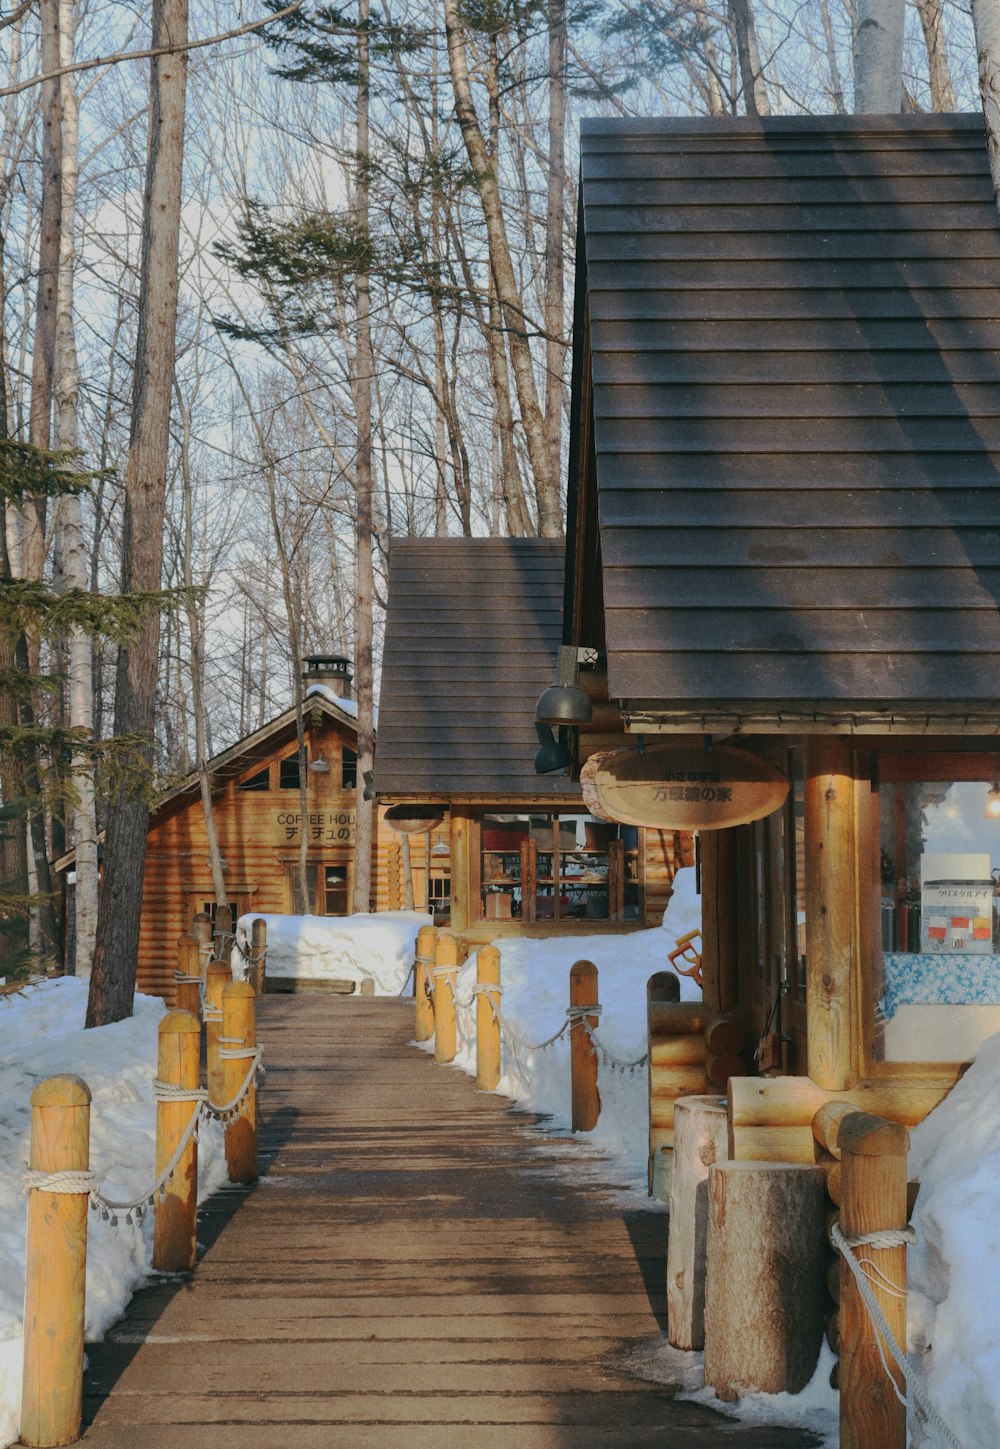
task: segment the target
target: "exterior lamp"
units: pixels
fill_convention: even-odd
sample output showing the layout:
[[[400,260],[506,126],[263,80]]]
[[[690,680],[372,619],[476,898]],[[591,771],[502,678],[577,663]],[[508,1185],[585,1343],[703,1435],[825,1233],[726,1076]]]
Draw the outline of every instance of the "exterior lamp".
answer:
[[[550,725],[536,720],[535,727],[540,747],[534,756],[534,769],[537,774],[545,774],[565,769],[572,763],[572,756],[563,739],[556,740]]]
[[[995,782],[987,794],[984,814],[984,818],[992,820],[996,820],[1000,821],[1000,782]]]
[[[592,703],[578,683],[578,649],[574,646],[562,646],[559,651],[556,681],[543,692],[536,705],[535,714],[536,723],[552,725],[577,725],[591,722],[592,716]]]
[[[330,769],[330,763],[321,755],[309,762],[308,769],[317,773],[327,773]]]

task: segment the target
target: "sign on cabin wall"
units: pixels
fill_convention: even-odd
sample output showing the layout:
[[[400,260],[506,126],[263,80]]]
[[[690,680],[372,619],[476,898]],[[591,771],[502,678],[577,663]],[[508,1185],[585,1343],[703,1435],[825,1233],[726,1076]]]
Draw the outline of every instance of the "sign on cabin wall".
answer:
[[[782,805],[788,794],[789,781],[777,767],[751,753],[723,745],[708,749],[658,742],[641,751],[635,746],[616,751],[601,761],[590,780],[601,814],[620,823],[674,830],[712,830],[747,823],[770,814]]]
[[[354,842],[356,815],[354,810],[334,810],[310,811],[306,817],[306,833],[308,841],[319,844],[350,844]],[[285,844],[299,841],[302,816],[298,811],[280,810],[274,816],[272,844]]]

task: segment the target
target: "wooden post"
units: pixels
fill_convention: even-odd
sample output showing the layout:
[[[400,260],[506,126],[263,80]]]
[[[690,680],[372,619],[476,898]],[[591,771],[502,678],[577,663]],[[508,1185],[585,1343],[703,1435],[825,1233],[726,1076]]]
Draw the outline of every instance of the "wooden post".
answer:
[[[428,1041],[434,1033],[434,1005],[431,993],[431,974],[436,958],[437,929],[432,926],[422,926],[418,932],[415,956],[414,979],[415,1011],[415,1040]]]
[[[200,1081],[200,1025],[190,1013],[175,1010],[167,1014],[160,1023],[158,1037],[158,1079],[164,1083],[191,1093],[192,1100],[171,1101],[162,1099],[157,1102],[155,1171],[157,1179],[172,1159],[196,1108],[194,1097]],[[192,1269],[196,1261],[197,1144],[191,1139],[155,1205],[152,1266],[160,1272],[178,1272]]]
[[[805,832],[808,1074],[817,1085],[833,1092],[849,1088],[853,1079],[852,1040],[852,964],[855,952],[855,896],[858,873],[856,828],[850,742],[835,736],[807,736],[805,772]]]
[[[231,909],[228,905],[217,906],[213,932],[213,953],[221,960],[223,951],[228,961],[234,922]]]
[[[199,941],[192,931],[179,937],[177,944],[177,966],[175,972],[175,1001],[176,1009],[185,1010],[200,1018],[200,996]]]
[[[455,996],[458,965],[457,942],[453,936],[442,933],[437,938],[435,964],[433,968],[434,992],[435,1061],[439,1063],[450,1063],[454,1058],[457,1047]]]
[[[906,1409],[897,1399],[880,1358],[877,1339],[847,1262],[840,1263],[840,1442],[843,1449],[906,1449]],[[906,1160],[909,1140],[906,1127],[859,1111],[841,1120],[836,1138],[841,1157],[841,1228],[847,1239],[880,1230],[904,1228],[907,1221]],[[856,1255],[872,1262],[867,1275],[896,1342],[906,1347],[906,1247],[902,1245],[878,1249],[868,1245],[856,1250]],[[887,1353],[888,1368],[903,1392],[902,1378]]]
[[[668,1342],[684,1351],[704,1347],[705,1260],[707,1232],[709,1168],[716,1162],[726,1160],[728,1141],[726,1099],[715,1096],[680,1097],[674,1104],[674,1139],[667,1250]]]
[[[81,1428],[88,1192],[61,1193],[32,1186],[28,1198],[20,1443],[32,1446],[57,1446],[76,1442]],[[90,1089],[80,1077],[59,1074],[40,1083],[31,1094],[32,1122],[29,1167],[38,1172],[87,1172],[89,1165]]]
[[[267,923],[262,917],[256,917],[252,923],[251,932],[251,954],[254,959],[251,968],[249,978],[258,997],[262,997],[266,990]]]
[[[600,1113],[600,1100],[598,1086],[598,1057],[587,1028],[597,1029],[598,1015],[577,1011],[578,1008],[595,1008],[598,1004],[598,968],[590,961],[582,960],[574,964],[570,972],[570,1008],[573,1013],[570,1018],[571,1092],[572,1131],[591,1131],[596,1126]]]
[[[717,1163],[709,1169],[708,1196],[707,1265],[705,1300],[705,1382],[722,1399],[734,1400],[747,1391],[798,1393],[812,1378],[821,1345],[825,1315],[824,1267],[825,1251],[824,1228],[825,1188],[822,1170],[818,1166],[759,1161]]]
[[[476,1015],[477,1033],[477,1087],[486,1091],[495,1091],[499,1082],[501,1069],[500,1006],[501,984],[501,953],[495,946],[484,946],[477,952],[477,985],[482,988],[477,995]]]
[[[469,816],[457,813],[453,807],[450,813],[450,896],[451,900],[450,923],[453,930],[462,931],[468,928],[472,919],[472,879],[479,880],[478,857],[475,872],[472,871],[471,847],[472,826]],[[478,885],[474,894],[478,895]]]
[[[219,1039],[222,1034],[222,1013],[223,993],[226,986],[232,979],[231,969],[224,961],[213,959],[207,964],[204,1015],[207,1083],[209,1102],[213,1104],[221,1104],[226,1101],[223,1065],[219,1055]]]
[[[194,915],[192,925],[192,932],[199,940],[199,968],[200,976],[204,979],[208,962],[213,956],[213,931],[211,917],[205,912],[199,912]]]
[[[223,1103],[229,1103],[235,1098],[245,1080],[256,1049],[255,1014],[255,992],[250,982],[228,981],[222,992],[222,1057]],[[256,1084],[252,1079],[245,1097],[225,1129],[225,1151],[230,1182],[244,1184],[256,1182],[258,1175]]]

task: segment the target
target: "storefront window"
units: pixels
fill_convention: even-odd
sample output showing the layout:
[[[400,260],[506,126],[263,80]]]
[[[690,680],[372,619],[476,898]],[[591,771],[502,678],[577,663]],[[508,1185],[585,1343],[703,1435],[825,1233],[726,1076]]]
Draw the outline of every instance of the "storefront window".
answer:
[[[876,984],[874,1048],[877,1061],[960,1062],[971,1060],[984,1038],[1000,1030],[1000,814],[990,813],[995,778],[987,762],[949,757],[947,772],[930,757],[897,756],[882,759],[879,788],[879,888],[876,957],[882,957]]]
[[[481,826],[482,913],[485,919],[518,919],[524,921],[639,920],[639,864],[638,833],[634,828],[601,821],[584,813],[532,814],[492,814],[483,818]]]

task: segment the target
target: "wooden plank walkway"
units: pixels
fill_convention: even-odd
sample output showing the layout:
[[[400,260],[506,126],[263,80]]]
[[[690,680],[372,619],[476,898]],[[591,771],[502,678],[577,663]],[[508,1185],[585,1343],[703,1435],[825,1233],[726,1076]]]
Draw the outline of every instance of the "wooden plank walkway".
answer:
[[[255,1189],[224,1192],[205,1205],[198,1232],[205,1249],[194,1275],[158,1283],[139,1293],[106,1343],[90,1347],[84,1387],[85,1443],[91,1449],[340,1449],[587,1449],[596,1445],[793,1449],[816,1440],[788,1429],[747,1429],[629,1375],[622,1362],[628,1349],[662,1332],[665,1217],[654,1210],[623,1211],[600,1186],[576,1186],[554,1166],[579,1154],[576,1144],[552,1137],[497,1097],[476,1092],[471,1080],[410,1047],[413,1003],[316,995],[269,997],[261,1004],[259,1032],[269,1073],[261,1093],[263,1178]]]

